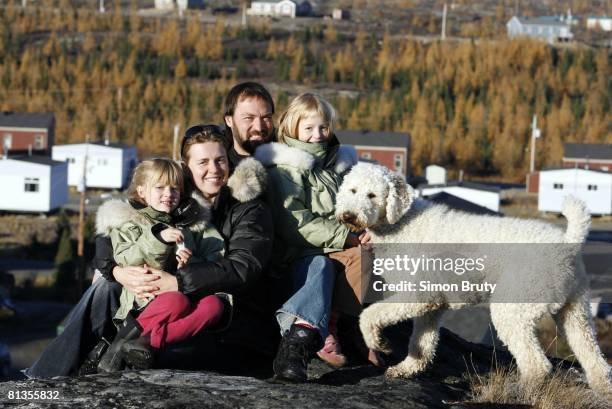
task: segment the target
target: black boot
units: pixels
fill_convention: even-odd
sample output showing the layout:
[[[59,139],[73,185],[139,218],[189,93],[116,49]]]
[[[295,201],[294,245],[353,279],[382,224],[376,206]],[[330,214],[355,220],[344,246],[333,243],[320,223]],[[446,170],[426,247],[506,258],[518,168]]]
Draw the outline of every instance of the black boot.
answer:
[[[298,325],[293,324],[290,329],[283,337],[280,343],[278,351],[273,363],[273,368],[276,378],[296,382],[305,382],[307,379],[307,369],[308,363],[313,356],[322,346],[322,338],[317,330]]]
[[[155,359],[155,351],[150,345],[150,335],[148,334],[133,340],[127,341],[123,344],[122,349],[123,355],[126,365],[133,369],[142,370],[150,369],[153,367]]]
[[[142,331],[141,327],[138,323],[135,318],[128,314],[117,334],[113,342],[103,356],[98,365],[98,372],[114,372],[122,370],[124,367],[124,362],[122,350],[122,347],[125,342],[139,337]]]
[[[98,365],[102,357],[105,353],[110,345],[110,343],[103,337],[90,352],[85,359],[78,371],[79,376],[85,375],[96,374]]]

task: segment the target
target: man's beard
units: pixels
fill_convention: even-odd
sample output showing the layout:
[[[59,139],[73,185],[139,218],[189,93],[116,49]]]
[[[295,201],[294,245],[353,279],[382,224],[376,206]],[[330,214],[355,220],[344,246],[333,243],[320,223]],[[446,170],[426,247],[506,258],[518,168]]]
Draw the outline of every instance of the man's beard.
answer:
[[[251,139],[243,138],[241,134],[237,139],[240,143],[241,147],[247,152],[252,155],[255,151],[257,147],[261,145],[272,141],[272,130],[266,135],[260,132],[253,132],[248,135],[251,136],[259,136],[263,139]]]

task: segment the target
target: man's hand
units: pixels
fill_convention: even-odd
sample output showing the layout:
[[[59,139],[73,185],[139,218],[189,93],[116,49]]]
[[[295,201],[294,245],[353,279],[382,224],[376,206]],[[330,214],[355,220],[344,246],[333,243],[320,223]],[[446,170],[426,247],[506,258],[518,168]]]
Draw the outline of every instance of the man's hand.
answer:
[[[170,243],[179,243],[184,241],[184,237],[182,232],[178,229],[174,228],[166,228],[159,233],[161,237],[165,242]]]
[[[146,266],[129,266],[123,267],[115,266],[112,272],[115,280],[139,299],[151,299],[155,297],[155,292],[159,290],[159,287],[157,282],[161,277],[150,273],[148,267]]]

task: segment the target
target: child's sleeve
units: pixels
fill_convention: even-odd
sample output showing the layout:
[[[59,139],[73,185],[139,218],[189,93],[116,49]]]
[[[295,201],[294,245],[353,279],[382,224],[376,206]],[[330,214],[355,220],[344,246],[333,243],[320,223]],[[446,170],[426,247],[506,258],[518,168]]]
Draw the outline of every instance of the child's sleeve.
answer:
[[[173,247],[163,243],[154,236],[151,227],[147,228],[143,227],[131,222],[127,222],[120,227],[112,230],[110,234],[113,250],[113,256],[118,265],[123,266],[131,266],[142,265],[146,263],[156,267],[161,265],[165,262]]]
[[[347,227],[335,219],[329,219],[316,215],[306,204],[306,194],[304,188],[292,181],[287,183],[290,179],[286,176],[286,181],[280,185],[279,193],[281,195],[279,203],[283,206],[277,206],[277,214],[280,219],[277,225],[281,235],[288,242],[295,245],[302,246],[306,244],[320,248],[328,248],[343,249],[349,232]],[[296,230],[299,234],[295,234]]]

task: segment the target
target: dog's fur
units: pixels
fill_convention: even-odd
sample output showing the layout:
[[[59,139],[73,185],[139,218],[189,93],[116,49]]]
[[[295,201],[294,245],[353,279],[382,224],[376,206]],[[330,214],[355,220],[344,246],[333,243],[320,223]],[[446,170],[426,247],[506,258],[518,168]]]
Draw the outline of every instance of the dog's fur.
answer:
[[[525,271],[521,277],[511,277],[515,285],[522,286],[533,293],[535,283],[546,277],[546,288],[537,288],[545,298],[553,286],[558,302],[526,303],[500,303],[490,298],[491,318],[500,338],[514,356],[523,382],[542,381],[551,369],[551,365],[540,345],[536,335],[536,325],[546,312],[552,313],[585,371],[589,386],[600,392],[611,393],[610,367],[602,356],[596,341],[588,304],[588,282],[580,251],[590,224],[590,216],[583,202],[571,197],[566,200],[563,213],[569,222],[565,231],[541,221],[476,215],[456,211],[442,205],[414,198],[414,192],[402,177],[381,166],[359,163],[346,175],[337,197],[336,216],[354,231],[369,229],[373,243],[575,243],[574,263],[562,263],[554,257],[533,266],[533,270],[544,269],[546,271]],[[415,303],[392,303],[378,302],[365,309],[360,317],[360,327],[368,347],[387,353],[391,352],[381,333],[383,328],[408,319],[414,320],[408,355],[402,362],[387,369],[387,377],[409,377],[424,371],[433,359],[438,339],[439,321],[444,309],[457,309],[470,304],[470,299],[459,303],[439,300],[435,302]],[[496,277],[489,277],[490,281],[502,281],[509,272],[498,271]]]

